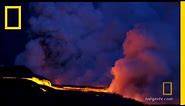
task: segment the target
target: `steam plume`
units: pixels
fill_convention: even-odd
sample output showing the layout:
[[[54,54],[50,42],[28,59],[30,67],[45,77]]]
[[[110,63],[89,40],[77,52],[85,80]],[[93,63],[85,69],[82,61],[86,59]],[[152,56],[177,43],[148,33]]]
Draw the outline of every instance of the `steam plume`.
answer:
[[[173,82],[174,86],[172,87],[176,89],[176,92],[173,93],[178,98],[178,88],[179,90],[178,77],[179,72],[178,63],[178,42],[176,34],[173,30],[173,27],[170,28],[168,24],[164,24],[160,23],[152,23],[142,24],[135,26],[135,28],[129,31],[125,40],[123,44],[124,53],[125,57],[120,59],[116,61],[115,65],[112,69],[112,74],[115,76],[109,88],[112,91],[121,94],[126,97],[133,98],[140,101],[147,102],[152,102],[150,101],[145,101],[145,97],[157,97],[162,96],[162,82],[169,81]],[[157,101],[157,103],[162,102],[160,103],[165,103],[165,101]]]

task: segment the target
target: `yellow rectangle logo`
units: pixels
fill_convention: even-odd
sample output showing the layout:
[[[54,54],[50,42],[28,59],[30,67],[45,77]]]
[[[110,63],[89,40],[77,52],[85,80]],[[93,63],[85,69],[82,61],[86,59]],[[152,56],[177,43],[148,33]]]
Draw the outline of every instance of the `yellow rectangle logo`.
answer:
[[[163,95],[166,96],[168,95],[169,96],[173,95],[172,94],[172,82],[163,82]],[[170,88],[169,92],[165,92],[167,91],[166,88],[167,90],[166,85],[169,85],[169,90]]]
[[[5,6],[5,30],[21,30],[21,6]],[[18,25],[17,26],[13,26],[12,28],[12,26],[8,26],[8,10],[10,9],[14,9],[18,10]],[[12,16],[11,18],[13,18]]]

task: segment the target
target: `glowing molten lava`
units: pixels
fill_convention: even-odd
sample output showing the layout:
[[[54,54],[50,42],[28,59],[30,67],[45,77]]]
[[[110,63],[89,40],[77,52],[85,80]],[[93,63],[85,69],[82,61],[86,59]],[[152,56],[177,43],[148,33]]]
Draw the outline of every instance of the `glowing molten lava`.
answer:
[[[98,88],[84,87],[83,88],[79,87],[75,86],[77,87],[72,86],[74,87],[69,86],[65,86],[61,87],[53,86],[49,80],[36,78],[37,77],[28,78],[24,78],[10,77],[3,77],[3,79],[20,79],[27,80],[37,83],[39,85],[41,85],[49,87],[56,90],[63,90],[64,91],[69,90],[74,91],[89,92],[98,92],[111,93],[107,90],[109,89],[102,88]],[[44,92],[48,91],[47,90],[43,88],[39,88]]]
[[[107,89],[93,88],[87,87],[83,88],[77,87],[59,87],[51,86],[51,88],[58,90],[70,90],[75,91],[88,92],[103,92],[108,93],[108,90]]]
[[[48,80],[44,80],[46,79],[40,80],[39,78],[33,77],[31,78],[21,78],[24,79],[29,80],[34,82],[40,85],[51,86],[51,82]]]

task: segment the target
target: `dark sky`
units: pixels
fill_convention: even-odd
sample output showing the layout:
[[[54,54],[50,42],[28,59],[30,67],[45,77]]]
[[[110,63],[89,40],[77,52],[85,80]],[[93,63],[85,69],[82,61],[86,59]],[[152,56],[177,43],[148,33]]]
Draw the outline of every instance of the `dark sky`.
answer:
[[[23,50],[25,45],[28,40],[27,32],[28,24],[28,20],[27,22],[29,15],[29,5],[28,3],[16,2],[2,2],[4,3],[0,3],[0,36],[0,64],[7,65],[13,65],[14,63],[15,56]],[[4,27],[4,6],[9,6],[7,5],[12,6],[21,5],[22,7],[22,30],[5,30]],[[10,22],[11,21],[15,19],[14,17],[9,17]]]

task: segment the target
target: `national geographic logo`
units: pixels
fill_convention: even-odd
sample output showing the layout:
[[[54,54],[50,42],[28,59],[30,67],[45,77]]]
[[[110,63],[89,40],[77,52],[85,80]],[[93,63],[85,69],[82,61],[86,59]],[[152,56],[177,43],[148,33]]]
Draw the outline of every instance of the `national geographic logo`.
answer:
[[[155,102],[159,101],[157,102],[162,101],[173,101],[173,97],[171,97],[173,93],[172,90],[173,92],[173,87],[172,82],[168,81],[169,82],[162,82],[162,95],[164,96],[154,97],[145,97],[145,101],[150,101]]]
[[[162,91],[162,95],[165,96],[172,96],[173,92],[172,93],[173,87],[172,86],[172,82],[163,82]]]
[[[21,30],[21,6],[5,6],[5,25],[4,23],[5,27],[5,30]],[[10,10],[17,10],[17,16],[18,14],[17,18],[18,22],[17,24],[19,25],[14,26],[10,26],[8,23],[8,19],[11,18],[16,18],[14,17],[9,17],[8,11]]]

